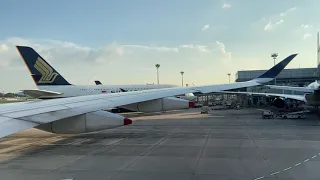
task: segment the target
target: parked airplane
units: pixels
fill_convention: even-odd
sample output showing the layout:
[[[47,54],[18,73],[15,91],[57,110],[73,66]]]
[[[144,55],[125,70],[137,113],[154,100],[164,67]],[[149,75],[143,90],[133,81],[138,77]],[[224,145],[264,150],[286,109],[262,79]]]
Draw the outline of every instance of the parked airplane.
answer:
[[[294,91],[303,92],[306,94],[300,95],[287,94],[267,93],[247,92],[240,92],[224,91],[220,93],[240,94],[254,95],[261,96],[273,97],[275,98],[272,103],[275,107],[282,108],[288,107],[287,101],[286,100],[288,99],[300,101],[305,103],[308,105],[317,107],[320,106],[320,85],[318,81],[316,79],[316,81],[309,84],[308,86],[304,87],[283,86],[269,85],[264,85],[271,88],[272,89],[287,90]]]
[[[301,101],[308,104],[308,102],[305,97],[304,95],[298,95],[286,94],[268,93],[249,92],[244,92],[226,91],[221,91],[218,93],[231,94],[236,94],[253,95],[260,96],[273,97],[274,99],[272,103],[272,105],[273,105],[278,108],[284,108],[288,107],[288,105],[286,99],[290,99],[294,100]]]
[[[45,99],[62,98],[78,96],[98,94],[107,93],[114,93],[121,92],[120,88],[126,91],[137,91],[153,89],[167,88],[174,87],[178,87],[175,85],[166,84],[134,85],[102,85],[98,86],[92,85],[72,85],[65,79],[31,47],[17,46],[17,48],[21,56],[28,68],[35,83],[39,89],[23,90],[22,89],[23,93],[29,96],[40,99]],[[194,103],[188,101],[193,101],[196,97],[192,94],[178,96],[182,99],[174,98],[170,98],[170,101],[175,102],[182,104],[182,108],[189,108],[189,106],[193,107]]]
[[[125,125],[131,124],[132,121],[120,115],[111,113],[102,109],[122,106],[129,107],[137,107],[148,110],[152,109],[156,111],[167,106],[172,104],[164,98],[175,96],[180,94],[195,93],[202,93],[217,92],[232,89],[255,86],[270,81],[281,72],[284,67],[297,55],[292,54],[262,75],[255,79],[249,81],[236,83],[214,85],[183,87],[178,87],[159,89],[129,92],[79,96],[75,97],[53,99],[45,101],[26,102],[6,104],[0,105],[0,138],[26,129],[34,127],[45,131],[62,134],[71,134],[93,132]],[[57,79],[60,81],[66,81],[54,71],[43,64],[34,65],[35,68],[41,69],[42,76],[33,76],[36,82],[46,83],[53,82]],[[27,49],[21,53],[26,53],[28,58],[37,59],[41,62],[42,57],[34,57],[29,54]]]
[[[302,95],[283,94],[265,93],[260,93],[260,95],[264,95],[277,97],[274,101],[274,105],[277,107],[281,108],[286,106],[285,98],[286,99],[291,99],[300,101],[304,102],[309,105],[317,107],[320,106],[320,85],[318,81],[317,80],[314,82],[309,84],[308,86],[304,87],[283,86],[270,85],[266,85],[266,86],[272,88],[270,89],[275,89],[286,90],[303,92],[306,94]]]
[[[197,98],[196,97],[193,93],[188,93],[188,94],[175,96],[178,98],[184,99],[186,100],[193,101]],[[95,84],[98,85],[102,85],[102,84],[99,80],[95,80]],[[128,92],[128,90],[126,90],[123,88],[119,88],[120,92]],[[173,87],[177,87],[179,86],[173,85],[171,86]],[[151,85],[153,85],[152,83]]]
[[[298,87],[286,86],[266,85],[269,87],[273,89],[287,90],[303,92],[305,93],[304,95],[300,95],[282,94],[263,94],[268,96],[273,95],[274,97],[278,97],[274,100],[274,105],[281,108],[287,106],[285,99],[291,99],[300,101],[304,102],[309,105],[317,107],[320,106],[320,85],[318,81],[316,80],[315,82],[311,83],[306,87]],[[319,34],[319,30],[317,33],[317,64],[319,64],[320,58],[320,53]]]
[[[319,90],[320,85],[317,80],[316,81],[311,83],[307,86],[305,87],[301,87],[287,86],[283,86],[269,85],[265,85],[268,87],[272,89],[288,90],[292,91],[296,91],[308,93],[314,93],[316,91],[320,90],[320,88]]]

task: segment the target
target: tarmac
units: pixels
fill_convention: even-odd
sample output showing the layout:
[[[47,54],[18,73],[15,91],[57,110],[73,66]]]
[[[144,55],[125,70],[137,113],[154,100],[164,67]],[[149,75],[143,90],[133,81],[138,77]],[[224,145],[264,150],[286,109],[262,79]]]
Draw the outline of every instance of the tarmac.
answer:
[[[125,114],[135,120],[132,125],[89,134],[75,135],[57,135],[34,129],[28,130],[0,139],[0,178],[6,180],[33,180],[38,179],[51,180],[165,180],[276,180],[314,180],[320,178],[320,122],[318,117],[314,115],[307,115],[307,119],[262,119],[260,111],[252,109],[234,110],[225,110],[213,111],[209,114],[200,114],[200,109],[191,109],[187,110],[161,113],[143,114],[131,113]]]

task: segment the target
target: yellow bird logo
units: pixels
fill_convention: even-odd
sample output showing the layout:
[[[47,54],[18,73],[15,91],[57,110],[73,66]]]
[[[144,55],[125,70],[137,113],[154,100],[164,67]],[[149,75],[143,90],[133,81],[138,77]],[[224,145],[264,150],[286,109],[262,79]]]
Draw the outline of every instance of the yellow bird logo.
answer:
[[[38,57],[34,66],[41,74],[42,75],[38,83],[50,83],[54,82],[54,81],[58,75],[58,73],[53,72],[53,70],[42,58]]]

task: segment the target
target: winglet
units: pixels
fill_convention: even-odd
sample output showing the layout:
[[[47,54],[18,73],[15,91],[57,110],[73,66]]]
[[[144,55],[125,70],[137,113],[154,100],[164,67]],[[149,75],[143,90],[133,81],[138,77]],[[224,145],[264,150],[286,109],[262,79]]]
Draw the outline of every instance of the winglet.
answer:
[[[292,54],[280,62],[264,73],[260,76],[252,80],[253,81],[260,83],[263,83],[268,82],[272,80],[277,76],[278,76],[283,69],[298,55],[296,54]]]
[[[70,85],[70,83],[61,76],[57,71],[36,52],[33,48],[25,46],[16,46],[16,47],[22,58],[28,68],[33,79],[37,86],[44,85]]]

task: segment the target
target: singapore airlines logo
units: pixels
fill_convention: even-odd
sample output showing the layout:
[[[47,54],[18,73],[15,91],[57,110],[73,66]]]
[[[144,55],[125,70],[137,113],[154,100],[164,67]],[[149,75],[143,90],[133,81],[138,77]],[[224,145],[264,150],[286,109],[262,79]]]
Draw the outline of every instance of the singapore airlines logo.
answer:
[[[53,72],[53,70],[44,60],[39,57],[38,57],[34,66],[41,74],[42,75],[38,83],[51,83],[55,80],[58,75],[58,73]]]

